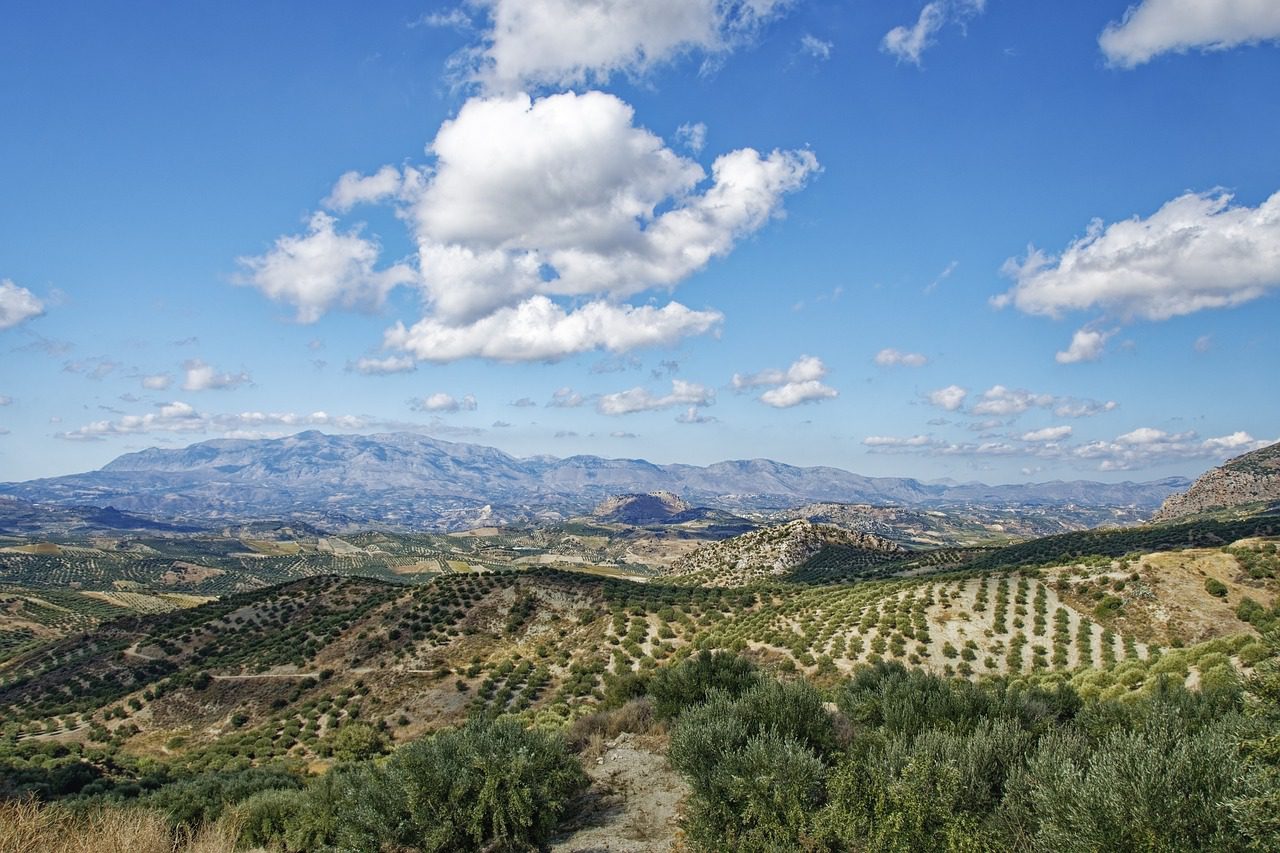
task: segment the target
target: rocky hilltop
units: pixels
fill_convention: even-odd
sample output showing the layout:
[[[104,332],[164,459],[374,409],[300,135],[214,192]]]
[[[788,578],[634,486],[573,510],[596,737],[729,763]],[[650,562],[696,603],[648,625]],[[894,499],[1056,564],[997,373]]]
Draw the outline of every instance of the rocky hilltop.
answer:
[[[631,493],[612,496],[599,503],[592,511],[591,516],[600,521],[634,525],[644,525],[664,522],[693,509],[692,505],[677,495],[662,490],[648,493]]]
[[[784,575],[800,566],[828,546],[839,546],[884,554],[905,554],[909,551],[901,545],[878,535],[849,530],[829,525],[815,524],[803,518],[783,524],[769,526],[725,540],[703,546],[674,563],[667,574],[675,576],[705,574],[716,578],[716,585],[738,586],[772,576]]]
[[[1209,511],[1262,502],[1280,501],[1280,442],[1234,458],[1202,475],[1186,492],[1169,497],[1153,517],[1152,522],[1168,522]]]

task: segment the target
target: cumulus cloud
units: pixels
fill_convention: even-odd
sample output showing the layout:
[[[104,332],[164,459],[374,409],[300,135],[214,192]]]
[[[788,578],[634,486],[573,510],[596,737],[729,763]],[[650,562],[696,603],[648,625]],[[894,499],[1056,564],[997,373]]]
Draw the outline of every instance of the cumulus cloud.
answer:
[[[603,395],[597,400],[596,407],[601,414],[610,415],[618,415],[671,408],[677,406],[704,406],[714,404],[715,391],[701,384],[678,379],[674,379],[670,394],[653,395],[647,388],[640,386],[624,391]]]
[[[184,378],[182,389],[187,391],[222,390],[230,389],[251,382],[251,377],[246,371],[235,374],[220,372],[214,367],[198,359],[192,359],[184,362]]]
[[[519,0],[478,0],[477,4],[489,14],[490,26],[479,46],[463,53],[456,61],[472,79],[491,91],[512,91],[539,85],[564,88],[590,83],[603,83],[617,73],[637,75],[694,50],[712,56],[726,53],[784,10],[791,0]]]
[[[384,334],[385,347],[405,351],[424,361],[445,362],[474,357],[503,361],[553,361],[571,354],[598,349],[621,351],[642,347],[673,344],[685,336],[704,333],[717,327],[724,317],[717,311],[695,311],[673,301],[660,308],[594,301],[569,312],[543,295],[532,297],[514,307],[500,309],[468,324],[454,327],[434,317],[424,318],[408,328],[399,322]]]
[[[437,392],[421,399],[412,401],[411,406],[415,411],[453,413],[461,411],[475,411],[478,405],[476,397],[470,393],[459,399],[445,392]]]
[[[12,397],[7,395],[0,395],[0,407],[6,407],[10,405],[14,402]]]
[[[1123,320],[1138,318],[1158,321],[1207,309],[1234,306],[1256,299],[1280,286],[1280,193],[1275,194],[1255,208],[1231,205],[1232,195],[1223,192],[1203,194],[1187,193],[1167,203],[1145,220],[1137,217],[1107,225],[1095,219],[1085,236],[1074,241],[1058,256],[1050,256],[1032,246],[1024,259],[1008,259],[1003,271],[1015,280],[1015,287],[992,300],[997,307],[1012,305],[1025,313],[1058,317],[1067,312],[1097,309]]]
[[[957,385],[951,385],[929,393],[926,398],[933,405],[948,411],[959,411],[963,409],[971,416],[980,417],[1013,418],[1035,408],[1052,409],[1057,417],[1078,418],[1090,417],[1114,410],[1119,405],[1113,401],[1102,401],[1034,392],[997,384],[983,392],[965,409],[965,403],[970,399],[969,390]]]
[[[1008,417],[1020,414],[1033,407],[1048,407],[1055,403],[1056,397],[1046,394],[1036,394],[1025,390],[1008,388],[1002,385],[996,385],[983,393],[980,400],[971,406],[970,413],[976,415],[992,415],[1000,417]]]
[[[29,290],[15,284],[12,280],[4,279],[0,281],[0,330],[11,328],[44,313],[45,304]]]
[[[416,362],[412,357],[405,355],[393,355],[384,358],[362,357],[353,362],[348,364],[348,370],[365,375],[388,375],[416,371]]]
[[[380,248],[376,241],[362,237],[357,230],[341,233],[335,230],[335,218],[318,211],[311,217],[306,235],[280,236],[271,250],[263,255],[238,259],[247,272],[237,281],[256,287],[273,300],[295,306],[297,322],[314,323],[331,307],[368,308],[380,306],[387,294],[395,286],[413,281],[416,277],[413,269],[403,263],[381,270],[376,269]]]
[[[969,457],[1023,457],[1092,467],[1100,471],[1140,469],[1158,464],[1201,459],[1220,460],[1269,445],[1271,441],[1254,439],[1248,432],[1238,431],[1227,435],[1202,439],[1193,431],[1173,433],[1150,427],[1140,427],[1109,440],[1071,443],[1072,427],[1058,426],[1031,431],[1018,436],[979,442],[953,442],[922,435],[904,437],[888,436],[868,436],[863,442],[870,452]]]
[[[698,162],[679,155],[648,130],[635,125],[632,107],[603,92],[567,92],[535,100],[526,94],[472,98],[439,131],[427,150],[435,162],[421,169],[386,167],[369,176],[344,174],[327,201],[336,210],[369,200],[393,203],[417,245],[416,271],[406,263],[378,269],[379,244],[356,231],[340,232],[329,214],[315,213],[307,235],[280,238],[271,253],[243,260],[250,282],[273,298],[296,305],[300,322],[312,322],[331,307],[376,307],[396,285],[411,283],[423,290],[424,316],[414,324],[397,323],[384,337],[385,346],[428,362],[475,357],[507,361],[553,360],[584,351],[670,345],[685,337],[716,331],[723,316],[713,309],[697,310],[675,302],[637,306],[624,301],[650,289],[671,289],[781,213],[783,196],[800,188],[820,168],[812,152],[735,150],[715,158],[708,174]]]
[[[523,397],[509,403],[510,406],[518,408],[534,407],[538,404],[529,397]]]
[[[928,362],[928,358],[924,354],[909,352],[904,352],[891,348],[886,348],[881,350],[875,355],[874,360],[877,365],[888,367],[898,366],[919,367],[925,366]]]
[[[937,33],[948,23],[964,24],[970,18],[984,11],[986,0],[934,0],[923,7],[915,23],[909,26],[904,25],[893,28],[884,37],[881,43],[881,50],[896,57],[899,62],[909,62],[920,65],[924,51],[935,43]]]
[[[730,383],[735,390],[741,391],[770,386],[777,386],[763,392],[758,398],[761,402],[776,408],[787,408],[804,403],[818,401],[838,396],[838,392],[820,381],[826,376],[827,369],[820,358],[804,355],[785,370],[777,369],[768,369],[752,374],[734,374]]]
[[[1143,0],[1128,9],[1120,21],[1109,23],[1099,38],[1099,44],[1110,63],[1121,67],[1134,68],[1165,52],[1184,52],[1196,48],[1207,51],[1228,49],[1243,44],[1280,40],[1280,5],[1271,0]]]
[[[934,390],[927,395],[928,401],[933,405],[949,411],[957,411],[962,407],[968,394],[967,389],[953,384],[942,388]]]
[[[1068,364],[1086,361],[1095,361],[1100,358],[1104,351],[1106,342],[1112,333],[1095,330],[1083,327],[1075,332],[1067,349],[1056,353],[1055,360],[1061,364]]]
[[[698,163],[678,156],[651,132],[633,125],[633,108],[614,96],[599,92],[566,93],[533,101],[526,95],[468,101],[457,117],[443,125],[429,150],[437,157],[435,171],[412,208],[426,290],[438,319],[462,323],[535,294],[570,296],[601,294],[620,299],[654,287],[670,287],[730,250],[738,238],[763,226],[778,210],[783,195],[801,187],[818,166],[810,151],[761,153],[745,148],[718,157],[713,164],[710,185],[700,193],[695,190],[707,177]]]
[[[372,175],[363,175],[355,171],[344,173],[335,184],[330,194],[323,202],[325,206],[339,212],[346,212],[356,205],[379,203],[399,196],[412,188],[420,177],[416,170],[408,169],[404,175],[395,166],[385,165]]]
[[[1067,424],[1062,426],[1048,427],[1024,433],[1021,437],[1022,441],[1033,442],[1055,442],[1060,441],[1071,436],[1073,432],[1073,428]]]
[[[159,373],[141,377],[141,383],[143,387],[149,390],[166,390],[172,385],[173,378],[170,374],[164,373]]]

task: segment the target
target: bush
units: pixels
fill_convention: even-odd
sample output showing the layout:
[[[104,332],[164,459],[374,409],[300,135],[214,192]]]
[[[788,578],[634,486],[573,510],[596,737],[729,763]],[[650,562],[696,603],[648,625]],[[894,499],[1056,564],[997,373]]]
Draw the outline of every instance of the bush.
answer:
[[[1228,593],[1228,588],[1219,580],[1212,578],[1207,578],[1204,585],[1205,589],[1210,595],[1221,598],[1225,598]]]
[[[365,760],[384,753],[388,744],[386,736],[369,724],[356,722],[343,725],[330,740],[330,744],[333,756],[340,761],[356,761]]]
[[[527,730],[511,719],[488,720],[478,717],[461,729],[444,731],[399,749],[383,767],[366,763],[349,768],[342,781],[342,792],[337,805],[341,821],[336,831],[338,847],[360,850],[401,849],[432,851],[475,849],[514,850],[539,845],[547,839],[574,796],[586,785],[587,778],[559,735]]]
[[[649,694],[653,701],[655,714],[665,720],[677,717],[682,711],[705,701],[713,690],[720,690],[734,697],[760,682],[760,677],[754,665],[743,657],[727,652],[711,652],[703,649],[698,654],[675,665],[661,668],[654,675],[649,685]]]

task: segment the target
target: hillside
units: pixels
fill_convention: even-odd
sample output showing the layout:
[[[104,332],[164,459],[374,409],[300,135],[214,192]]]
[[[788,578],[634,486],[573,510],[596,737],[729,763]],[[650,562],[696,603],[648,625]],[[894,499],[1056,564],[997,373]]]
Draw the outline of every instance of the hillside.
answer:
[[[703,546],[672,564],[666,575],[674,577],[692,576],[709,585],[732,587],[785,576],[828,548],[838,548],[856,551],[874,562],[883,562],[908,554],[909,550],[897,543],[873,534],[852,531],[829,525],[819,525],[802,519],[767,527]]]
[[[1266,504],[1280,502],[1280,442],[1229,460],[1221,466],[1211,469],[1195,481],[1187,491],[1169,497],[1152,518],[1153,522],[1166,522],[1207,512],[1252,504]]]
[[[678,496],[668,492],[661,491],[645,494],[623,494],[609,497],[592,509],[591,514],[598,521],[637,525],[642,525],[670,521],[673,517],[692,510],[693,506]]]
[[[867,477],[832,467],[799,467],[764,459],[725,461],[706,466],[656,464],[639,459],[605,459],[593,456],[517,458],[491,447],[444,441],[417,434],[329,435],[313,431],[277,439],[217,439],[178,449],[151,449],[123,455],[96,472],[0,485],[0,494],[31,502],[69,506],[91,504],[172,520],[223,523],[271,518],[303,521],[337,532],[372,526],[393,530],[452,529],[550,522],[581,515],[606,498],[621,493],[673,493],[696,505],[731,510],[776,510],[816,501],[924,506],[977,503],[1009,507],[1081,505],[1149,511],[1186,483],[1180,479],[1112,484],[1080,482],[1006,485],[925,483],[909,478]]]

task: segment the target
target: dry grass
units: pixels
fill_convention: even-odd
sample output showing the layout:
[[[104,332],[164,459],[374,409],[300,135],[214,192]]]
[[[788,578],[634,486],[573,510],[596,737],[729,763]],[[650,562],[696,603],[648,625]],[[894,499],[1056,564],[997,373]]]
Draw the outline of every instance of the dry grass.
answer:
[[[648,698],[632,699],[622,706],[614,709],[594,712],[574,720],[565,735],[571,747],[585,758],[594,759],[605,751],[605,742],[615,738],[624,732],[641,735],[654,733],[655,729],[661,728],[661,724],[654,718],[652,704]]]
[[[30,801],[0,803],[0,853],[169,853],[231,853],[235,848],[237,830],[228,820],[222,820],[191,835],[171,829],[158,811],[107,807],[80,815],[60,805],[45,805]]]

